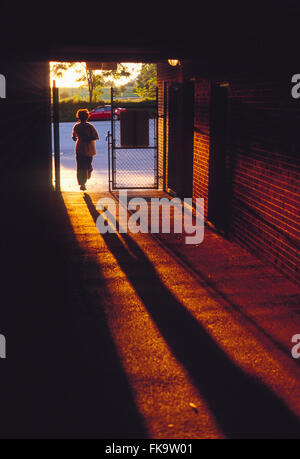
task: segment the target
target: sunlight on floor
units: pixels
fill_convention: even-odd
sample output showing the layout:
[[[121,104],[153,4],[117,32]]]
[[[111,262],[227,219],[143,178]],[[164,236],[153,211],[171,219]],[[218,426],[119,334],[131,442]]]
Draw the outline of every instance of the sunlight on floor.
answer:
[[[153,174],[148,174],[129,171],[124,170],[116,174],[116,184],[120,187],[127,187],[131,188],[134,187],[153,188]],[[86,183],[87,190],[93,192],[101,192],[108,191],[108,170],[103,171],[93,170],[91,178]],[[61,191],[71,192],[80,191],[79,186],[77,182],[76,171],[75,169],[65,167],[61,164],[60,170],[61,178]],[[53,180],[53,185],[55,185],[55,180]]]
[[[64,193],[63,197],[78,243],[87,257],[100,267],[109,298],[101,297],[103,288],[94,278],[93,293],[99,296],[124,369],[133,391],[138,408],[144,419],[151,438],[184,438],[212,438],[224,438],[225,434],[215,415],[207,397],[207,388],[202,390],[201,381],[217,376],[218,381],[211,380],[211,386],[221,394],[224,375],[213,372],[221,362],[227,361],[227,370],[238,377],[245,391],[250,390],[253,397],[262,393],[252,384],[260,384],[267,394],[275,394],[299,417],[299,405],[294,401],[300,398],[300,391],[297,374],[286,356],[273,355],[273,346],[266,347],[266,340],[220,300],[212,295],[204,282],[200,283],[180,264],[148,235],[100,235],[94,223],[96,213],[92,216],[90,207],[95,207],[97,201],[86,193],[85,199],[77,193]],[[197,351],[197,356],[190,367],[177,354],[184,335],[184,322],[182,330],[180,318],[186,318],[189,325],[199,323],[199,336],[197,350],[193,348],[189,355],[193,362],[192,353]],[[162,304],[145,303],[144,289],[148,282],[164,294],[158,301]],[[169,315],[171,307],[173,317],[169,319],[171,329],[179,327],[175,342],[170,339],[163,316]],[[236,385],[239,381],[232,384],[233,399],[238,391]],[[206,346],[212,351],[212,355],[206,356]],[[214,352],[217,361],[212,361]],[[187,338],[184,345],[189,346]],[[134,251],[135,257],[128,250]]]
[[[61,179],[61,191],[69,191],[73,192],[80,191],[76,175],[76,169],[65,168],[62,164],[60,169]],[[95,192],[104,191],[108,191],[108,180],[107,171],[100,172],[93,170],[91,178],[87,182],[86,186],[87,190]]]
[[[192,382],[189,374],[173,354],[136,290],[121,267],[118,258],[110,249],[93,224],[93,220],[84,202],[80,197],[76,198],[76,212],[69,199],[72,194],[64,193],[63,197],[78,243],[85,253],[99,265],[110,297],[103,299],[108,325],[115,342],[123,367],[133,391],[138,408],[144,419],[150,438],[181,438],[179,432],[185,432],[185,438],[197,438],[200,432],[201,438],[224,438],[224,434],[216,423],[214,416]],[[102,288],[95,285],[94,294],[101,294]],[[122,239],[121,235],[117,235],[123,246],[127,251],[127,246]],[[86,224],[86,233],[82,234],[82,226],[83,220]],[[134,260],[129,250],[128,255]],[[186,414],[181,415],[182,411]]]

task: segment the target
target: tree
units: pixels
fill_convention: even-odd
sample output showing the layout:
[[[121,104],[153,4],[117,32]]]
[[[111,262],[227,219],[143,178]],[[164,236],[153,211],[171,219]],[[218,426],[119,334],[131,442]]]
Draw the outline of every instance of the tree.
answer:
[[[140,72],[136,80],[135,93],[144,99],[149,98],[155,98],[156,93],[157,77],[156,64],[143,64]]]
[[[81,76],[78,79],[78,81],[81,81],[87,84],[89,95],[89,101],[90,103],[94,101],[95,98],[96,100],[96,95],[101,95],[102,93],[102,89],[104,85],[104,81],[102,76],[98,74],[95,74],[95,72],[91,70],[88,70],[85,65],[85,70],[83,71]]]
[[[127,91],[131,91],[132,92],[134,90],[135,82],[131,81],[123,85],[118,86],[114,89],[114,93],[116,97],[124,97],[124,96]]]
[[[77,81],[83,82],[85,87],[87,86],[89,94],[89,101],[90,103],[96,100],[97,96],[102,95],[102,89],[105,85],[105,78],[111,78],[113,81],[123,76],[130,76],[130,74],[122,64],[118,64],[117,70],[111,70],[101,71],[101,72],[87,69],[86,63],[80,63],[72,62],[68,63],[64,62],[62,63],[56,63],[52,64],[51,68],[51,72],[54,76],[59,77],[63,76],[63,72],[73,67],[74,67],[78,75]]]

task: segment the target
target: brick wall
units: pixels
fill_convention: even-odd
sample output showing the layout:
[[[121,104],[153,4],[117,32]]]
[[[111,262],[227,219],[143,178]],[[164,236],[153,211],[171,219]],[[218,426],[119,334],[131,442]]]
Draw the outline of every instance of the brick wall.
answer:
[[[300,158],[300,102],[291,98],[290,74],[274,75],[257,76],[220,76],[221,81],[225,79],[229,84],[229,117],[228,158],[231,174],[230,230],[229,237],[246,247],[267,262],[271,263],[295,281],[300,282]],[[194,153],[193,198],[201,197],[205,198],[205,215],[207,219],[210,140],[210,89],[212,81],[217,81],[217,76],[203,78],[200,71],[189,70],[183,77],[195,79]],[[162,64],[158,69],[158,79],[161,85],[164,80],[169,84],[172,80],[182,78],[178,71],[175,77],[172,69],[161,71]]]
[[[157,66],[158,84],[157,82],[158,88],[158,160],[159,182],[159,187],[163,188],[164,164],[165,160],[165,176],[166,180],[165,185],[168,189],[168,183],[167,179],[168,175],[168,141],[169,137],[168,114],[168,92],[170,84],[174,81],[181,81],[181,76],[179,67],[174,67],[160,63]]]
[[[274,264],[278,269],[287,274],[296,281],[300,281],[300,218],[300,154],[299,117],[300,104],[291,98],[290,92],[289,75],[284,78],[248,82],[244,80],[234,80],[231,85],[230,104],[230,128],[232,172],[232,200],[231,235],[243,245]]]
[[[165,128],[165,122],[164,118],[165,114],[165,96],[164,92],[165,90],[164,85],[162,80],[159,80],[158,83],[158,175],[159,179],[158,182],[159,188],[163,188],[164,182],[163,183],[164,167],[165,143],[165,137],[164,133],[166,129]]]
[[[195,81],[195,91],[194,95],[195,99],[194,112],[194,156],[193,179],[193,199],[200,198],[198,197],[204,198],[204,202],[205,218],[207,218],[208,202],[208,185],[209,163],[209,113],[210,91],[210,85],[209,80],[203,80]]]

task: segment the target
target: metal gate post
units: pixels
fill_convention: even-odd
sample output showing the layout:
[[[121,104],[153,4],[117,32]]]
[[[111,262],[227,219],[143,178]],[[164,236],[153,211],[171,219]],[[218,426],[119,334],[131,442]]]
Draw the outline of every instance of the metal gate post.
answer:
[[[111,181],[113,190],[115,187],[115,153],[114,149],[115,145],[115,141],[114,122],[114,96],[113,87],[111,87],[111,135],[111,156],[112,162],[111,160],[112,170],[112,179]]]
[[[107,131],[106,140],[108,143],[108,177],[109,193],[111,190],[111,157],[110,159],[111,151],[111,135],[110,131]]]
[[[55,80],[53,80],[53,123],[54,145],[54,152],[55,174],[55,191],[60,191],[60,150],[59,127],[59,101],[58,88],[56,87]]]
[[[154,162],[155,168],[154,167],[155,183],[155,188],[159,188],[159,176],[158,157],[158,87],[156,87],[156,102],[155,106],[154,123],[154,136],[155,156]]]

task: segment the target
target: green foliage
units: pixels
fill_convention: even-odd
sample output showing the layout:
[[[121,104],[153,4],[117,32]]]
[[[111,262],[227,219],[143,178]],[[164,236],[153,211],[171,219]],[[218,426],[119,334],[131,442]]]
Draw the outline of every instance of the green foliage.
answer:
[[[85,87],[67,88],[61,87],[63,88],[59,88],[59,100],[62,101],[72,100],[77,102],[82,101],[89,101],[89,96],[88,89]],[[119,86],[114,88],[114,93],[117,98],[124,100],[140,100],[139,96],[134,93],[134,82],[129,83],[120,87]],[[94,102],[99,103],[100,100],[105,100],[107,104],[110,104],[110,87],[105,86],[104,88],[101,88],[101,94],[99,90],[99,96],[96,92]]]
[[[147,99],[155,98],[156,94],[157,78],[157,70],[155,64],[143,64],[140,73],[137,78],[136,82],[135,93],[143,99]]]
[[[89,111],[99,105],[104,105],[104,101],[99,101],[96,103],[91,103],[86,101],[80,100],[74,100],[70,99],[72,100],[61,100],[59,104],[59,118],[60,122],[64,122],[71,121],[76,122],[76,113],[78,109],[82,109],[87,108]]]
[[[62,73],[72,67],[76,66],[76,71],[78,75],[77,81],[83,83],[83,88],[87,87],[89,95],[89,103],[93,102],[103,95],[103,90],[105,83],[104,77],[107,78],[111,78],[112,81],[124,76],[128,77],[130,74],[122,64],[118,64],[117,70],[111,70],[103,71],[99,74],[92,70],[88,70],[85,63],[80,64],[75,62],[65,62],[61,63],[56,63],[52,66],[51,71],[53,76],[61,77],[64,74]]]
[[[89,94],[89,101],[91,104],[94,100],[95,102],[96,97],[102,94],[101,88],[102,89],[104,85],[104,81],[102,75],[97,74],[93,71],[86,68],[85,69],[82,73],[78,78],[78,81],[82,81],[84,83],[83,87],[87,85]]]
[[[115,100],[114,103],[115,106],[129,109],[140,110],[145,110],[149,111],[151,117],[152,116],[153,116],[156,110],[156,102],[154,99],[134,100],[127,100],[122,99],[118,100]]]
[[[110,102],[101,100],[92,103],[82,100],[76,100],[70,99],[68,100],[60,100],[59,107],[59,118],[60,122],[76,122],[76,113],[78,109],[87,108],[89,111],[100,105],[110,104]],[[113,104],[117,107],[122,107],[130,109],[143,109],[149,110],[151,116],[153,116],[155,109],[155,101],[151,100],[138,101],[126,100],[128,101],[120,100],[115,100]]]
[[[60,63],[55,63],[51,68],[51,72],[54,77],[62,77],[64,72],[65,71],[73,65],[75,64],[71,63],[62,62]]]

